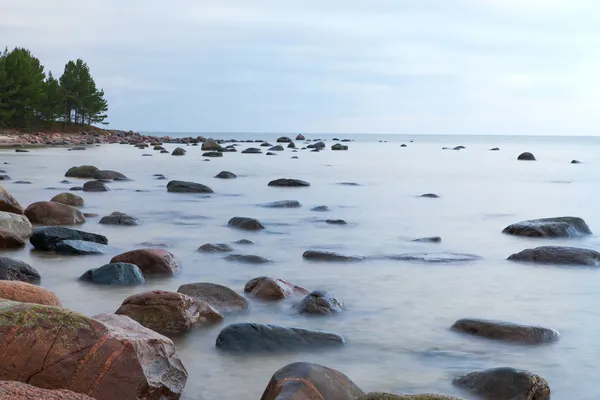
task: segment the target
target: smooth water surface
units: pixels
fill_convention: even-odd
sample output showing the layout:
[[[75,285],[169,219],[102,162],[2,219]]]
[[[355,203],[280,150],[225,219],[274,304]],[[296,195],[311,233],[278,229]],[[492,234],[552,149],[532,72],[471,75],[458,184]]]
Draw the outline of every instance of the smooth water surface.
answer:
[[[600,169],[599,139],[589,138],[426,137],[378,136],[358,136],[346,152],[281,151],[277,156],[231,153],[205,162],[200,147],[186,147],[187,156],[177,157],[123,145],[106,145],[82,151],[59,149],[35,149],[28,153],[1,152],[5,170],[13,180],[3,184],[24,204],[47,199],[83,181],[69,178],[75,184],[60,184],[69,166],[88,164],[125,173],[133,181],[110,183],[110,193],[79,193],[86,201],[85,211],[105,215],[118,210],[142,219],[139,227],[100,226],[96,217],[79,228],[108,236],[112,254],[98,256],[66,257],[24,250],[5,253],[28,262],[42,273],[42,285],[56,292],[64,306],[91,315],[115,311],[126,296],[151,289],[176,290],[181,284],[200,281],[224,284],[241,293],[249,279],[265,275],[282,278],[310,289],[329,289],[347,304],[347,311],[335,316],[309,317],[296,315],[292,307],[297,298],[273,304],[251,300],[250,312],[227,316],[221,325],[196,329],[174,340],[189,374],[184,400],[259,399],[273,372],[293,361],[310,361],[341,370],[366,391],[387,391],[401,393],[437,392],[469,398],[450,384],[453,377],[476,370],[505,366],[527,369],[548,379],[555,399],[597,400],[600,396],[595,363],[600,354],[600,271],[593,268],[534,266],[508,262],[506,257],[525,248],[549,243],[600,248],[599,237],[550,241],[510,237],[500,233],[506,225],[525,219],[567,215],[582,216],[594,231],[600,231],[600,208],[598,204]],[[226,324],[245,321],[328,330],[345,335],[347,346],[329,351],[243,356],[222,354],[213,346],[218,333]],[[101,266],[117,253],[143,247],[144,242],[166,245],[183,263],[182,273],[174,277],[150,280],[144,287],[113,288],[83,284],[76,279],[89,268]],[[512,345],[458,334],[448,330],[455,320],[465,317],[481,317],[547,326],[561,331],[561,341],[543,346]],[[471,263],[435,264],[377,259],[358,263],[318,263],[302,261],[302,253],[308,249],[324,249],[375,256],[422,252],[449,252],[479,255],[481,259]],[[202,243],[230,243],[243,237],[257,242],[251,246],[234,245],[236,252],[261,255],[274,260],[273,264],[247,265],[223,260],[224,254],[203,254],[195,251]],[[209,195],[166,193],[166,182],[153,179],[158,172],[172,179],[196,181],[210,186],[216,193]],[[268,229],[249,233],[226,227],[232,216],[258,217]],[[268,188],[268,181],[281,177],[298,178],[311,182],[310,188]],[[300,200],[302,209],[267,209],[256,205],[286,199]],[[520,152],[532,151],[539,161],[526,163],[515,159]],[[440,235],[443,243],[414,243],[412,238]],[[223,169],[236,173],[239,179],[223,180],[212,178]],[[309,211],[317,204],[331,207],[329,214]],[[347,220],[346,226],[324,224],[326,218]],[[422,193],[437,193],[440,199],[418,198]],[[461,152],[441,149],[458,145],[467,146]],[[276,135],[261,135],[275,145]],[[17,180],[30,180],[32,185],[13,184]],[[574,157],[584,163],[569,164]],[[356,186],[338,184],[355,181]],[[487,151],[498,145],[499,152]],[[177,145],[164,145],[171,151]]]

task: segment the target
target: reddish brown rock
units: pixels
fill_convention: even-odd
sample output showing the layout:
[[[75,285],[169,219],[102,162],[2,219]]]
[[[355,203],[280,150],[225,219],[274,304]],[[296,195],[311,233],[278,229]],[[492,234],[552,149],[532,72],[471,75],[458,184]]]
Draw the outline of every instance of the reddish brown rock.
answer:
[[[92,400],[94,399],[83,394],[77,393],[67,390],[58,390],[44,389],[21,382],[11,381],[0,381],[0,399],[13,400]]]
[[[0,211],[8,212],[15,214],[24,214],[24,208],[5,188],[0,186]]]
[[[181,264],[179,260],[177,260],[173,254],[163,249],[138,249],[115,256],[110,262],[113,263],[119,262],[135,264],[139,267],[144,275],[173,275],[178,272]]]
[[[47,389],[65,389],[84,394],[98,400],[174,400],[179,399],[187,378],[187,372],[175,352],[175,348],[171,340],[145,328],[129,318],[115,315],[98,315],[95,319],[61,308],[5,301],[0,303],[0,378],[9,381],[19,381]]]
[[[206,302],[220,312],[227,312],[248,310],[249,306],[248,301],[243,297],[231,289],[222,285],[204,282],[181,285],[177,291],[187,295],[196,299],[196,300]]]
[[[52,198],[51,201],[75,207],[84,207],[85,203],[84,199],[79,196],[69,192],[65,192],[57,195]]]
[[[244,292],[249,293],[264,300],[280,300],[293,295],[305,295],[309,293],[309,290],[295,285],[287,281],[270,277],[259,277],[251,280],[245,285]]]
[[[52,291],[26,282],[16,281],[0,280],[0,299],[4,299],[27,303],[33,303],[60,307],[61,303],[57,296]]]
[[[195,299],[182,293],[155,290],[134,295],[126,298],[115,314],[126,315],[148,328],[165,335],[175,335],[187,332],[194,326],[215,323],[220,321],[224,318],[220,313],[207,303]]]
[[[338,371],[320,365],[302,362],[298,362],[287,365],[276,372],[271,379],[260,400],[306,400],[310,399],[319,400],[353,400],[365,393],[359,388],[346,376]]]
[[[15,233],[0,229],[0,249],[11,249],[23,247],[25,245],[25,241]]]
[[[83,214],[77,208],[67,205],[59,203],[47,201],[42,201],[30,204],[25,211],[25,214],[30,221],[34,224],[49,226],[72,225],[83,224],[86,220]]]

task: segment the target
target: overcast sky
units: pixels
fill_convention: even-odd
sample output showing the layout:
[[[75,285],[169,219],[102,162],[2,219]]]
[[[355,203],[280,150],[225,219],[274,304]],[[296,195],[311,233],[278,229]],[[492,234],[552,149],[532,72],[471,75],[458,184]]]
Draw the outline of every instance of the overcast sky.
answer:
[[[196,132],[287,132],[525,134],[600,135],[600,2],[594,0],[229,0],[0,0],[0,45],[28,47],[58,77],[69,59],[81,58],[88,63],[99,87],[104,88],[109,104],[109,127],[149,131]]]

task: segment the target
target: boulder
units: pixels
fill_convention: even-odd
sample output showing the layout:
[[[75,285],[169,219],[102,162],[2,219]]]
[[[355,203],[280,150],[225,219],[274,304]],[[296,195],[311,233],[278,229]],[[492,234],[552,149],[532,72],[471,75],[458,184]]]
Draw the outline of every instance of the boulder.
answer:
[[[224,351],[240,353],[247,352],[263,352],[286,351],[295,349],[325,347],[343,345],[345,342],[342,336],[334,333],[312,330],[297,328],[292,328],[275,325],[267,325],[255,323],[236,323],[225,327],[219,334],[216,341],[216,347]]]
[[[227,171],[221,171],[220,173],[215,176],[215,178],[224,179],[233,179],[237,178],[237,176],[231,172]]]
[[[125,299],[115,314],[128,316],[147,328],[165,335],[175,335],[185,333],[195,326],[215,323],[220,321],[224,318],[218,311],[206,303],[200,302],[193,298],[181,293],[154,290],[153,291],[136,294]]]
[[[24,383],[15,381],[0,381],[0,399],[13,400],[94,400],[94,399],[86,395],[63,389],[44,389]]]
[[[174,180],[167,183],[167,188],[168,192],[173,193],[213,193],[212,189],[206,186],[199,183],[180,181]]]
[[[319,365],[305,362],[295,362],[280,369],[273,375],[260,400],[354,400],[365,393],[350,380],[347,376],[336,370]]]
[[[343,303],[339,300],[338,300],[334,294],[328,291],[316,290],[306,296],[300,303],[294,306],[300,314],[329,314],[343,311],[345,307]]]
[[[468,318],[458,320],[453,324],[452,329],[458,331],[477,336],[480,336],[492,339],[533,344],[552,342],[559,339],[559,333],[552,329],[535,326],[517,324],[509,322],[480,319],[474,319]]]
[[[119,172],[110,170],[101,170],[93,174],[92,178],[96,180],[128,180],[128,178],[123,174]]]
[[[112,258],[111,263],[118,263],[118,262],[135,264],[140,268],[144,276],[153,275],[173,275],[180,271],[181,262],[171,253],[163,249],[139,249],[123,253]]]
[[[47,227],[43,228],[36,228],[30,238],[30,243],[38,250],[50,251],[55,249],[58,243],[67,240],[87,241],[104,245],[108,244],[107,238],[104,236],[92,233],[61,227]]]
[[[182,156],[186,154],[186,150],[180,147],[178,147],[170,154],[173,156]]]
[[[60,242],[56,243],[53,250],[57,253],[61,254],[70,255],[86,255],[105,254],[107,245],[87,241],[79,240],[65,240]]]
[[[548,264],[569,265],[600,266],[600,253],[594,250],[589,249],[564,246],[542,246],[531,249],[526,249],[518,253],[512,254],[507,260],[526,262]]]
[[[252,147],[246,149],[241,152],[243,154],[262,154],[262,152],[260,149]]]
[[[30,204],[25,211],[25,216],[34,224],[50,226],[67,225],[75,225],[84,223],[86,220],[81,211],[74,207],[59,203],[47,201],[42,201]]]
[[[52,202],[59,203],[74,207],[84,207],[85,203],[84,199],[74,194],[68,192],[64,192],[54,196],[51,200]]]
[[[121,225],[132,226],[139,225],[139,220],[135,217],[119,212],[114,212],[107,216],[103,217],[99,222],[100,224],[115,225]]]
[[[529,152],[525,152],[521,154],[520,154],[517,159],[519,160],[534,161],[536,160],[535,156],[531,153]]]
[[[311,185],[307,182],[301,180],[295,179],[280,178],[282,179],[280,179],[274,180],[268,183],[268,186],[277,187],[307,187]]]
[[[80,178],[84,178],[91,179],[95,173],[99,172],[99,170],[96,166],[82,165],[84,166],[72,167],[66,172],[65,177]]]
[[[228,287],[212,283],[201,282],[197,283],[185,284],[179,287],[177,291],[193,298],[199,301],[207,303],[219,312],[226,312],[243,311],[249,309],[249,304],[246,299]]]
[[[326,147],[325,143],[321,141],[314,143],[307,146],[307,148],[312,149],[318,150],[325,149]]]
[[[217,151],[222,149],[221,145],[216,142],[215,140],[211,139],[207,139],[202,145],[201,150],[204,151]]]
[[[8,257],[0,256],[0,280],[15,281],[21,281],[29,283],[38,283],[41,278],[39,272],[24,261],[16,260]]]
[[[491,399],[544,400],[550,400],[550,389],[546,380],[537,375],[531,373],[527,371],[504,367],[492,369],[479,372],[474,372],[454,379],[453,384],[471,392],[471,393]]]
[[[187,372],[175,352],[175,348],[171,340],[143,327],[129,318],[110,314],[97,315],[94,319],[62,308],[9,302],[5,302],[0,307],[0,337],[6,337],[12,332],[10,346],[6,346],[0,356],[0,376],[7,380],[27,382],[38,387],[50,389],[66,389],[80,393],[84,393],[97,400],[132,399],[163,400],[174,400],[179,399],[187,378]]]
[[[244,217],[233,217],[228,221],[228,225],[234,227],[245,230],[261,230],[265,228],[257,219],[250,218]]]
[[[277,143],[289,143],[293,141],[288,137],[281,137],[277,139]]]
[[[438,236],[434,236],[430,237],[427,237],[419,238],[412,240],[415,242],[436,243],[440,243],[442,240],[442,238]]]
[[[210,152],[206,152],[202,154],[202,156],[207,157],[223,157],[223,153],[218,151],[212,151]]]
[[[301,141],[306,140],[304,135],[300,134],[299,133],[296,137],[297,142],[298,141]]]
[[[301,205],[299,201],[295,200],[283,200],[281,201],[277,201],[268,203],[260,204],[261,207],[270,208],[297,208],[301,207]]]
[[[346,145],[342,145],[341,143],[337,143],[331,146],[331,150],[336,151],[341,151],[348,150],[349,147]]]
[[[345,220],[339,219],[328,219],[325,221],[327,224],[336,225],[347,225],[347,223]]]
[[[230,252],[234,250],[230,245],[226,244],[216,244],[208,243],[203,245],[198,248],[198,251],[203,252]]]
[[[4,299],[9,300],[26,303],[32,303],[60,307],[61,303],[57,296],[51,291],[33,284],[21,281],[13,280],[0,280],[0,299]]]
[[[109,285],[137,285],[145,283],[145,280],[141,270],[137,265],[125,263],[109,263],[98,268],[94,268],[87,271],[79,278],[80,280],[96,284]]]
[[[23,214],[24,210],[23,206],[3,187],[0,186],[0,211],[5,212],[16,214]]]
[[[366,259],[365,256],[346,254],[336,252],[321,250],[309,250],[303,253],[303,258],[308,260],[321,261],[360,261]]]
[[[109,191],[109,189],[102,181],[98,180],[94,180],[90,181],[87,181],[83,186],[83,191],[88,192],[105,192]]]
[[[25,246],[25,240],[21,237],[12,232],[0,229],[0,249],[13,249],[20,248]]]
[[[280,279],[262,276],[264,277],[255,278],[246,283],[244,290],[245,293],[248,293],[263,300],[280,300],[295,295],[301,295],[310,293],[307,289],[295,285],[290,282]]]
[[[294,149],[296,148],[296,146],[294,142],[292,142],[288,144],[287,148]]]
[[[328,212],[332,210],[329,207],[325,205],[320,205],[322,206],[317,206],[310,209],[310,211],[317,212]]]
[[[277,146],[274,146],[268,149],[268,151],[284,151],[284,147],[280,145],[275,145]]]
[[[265,257],[256,255],[238,254],[229,254],[224,259],[228,261],[232,261],[251,264],[261,264],[273,262],[271,260]]]
[[[405,395],[401,395],[385,393],[377,392],[372,392],[360,397],[355,400],[462,400],[459,398],[436,394],[427,394]]]
[[[26,216],[18,214],[8,213],[9,212],[0,211],[0,229],[4,231],[9,232],[19,237],[24,239],[29,237],[33,231],[33,227],[29,221]]]
[[[576,217],[556,217],[554,218],[547,218],[523,221],[510,225],[503,230],[503,233],[513,235],[531,237],[580,237],[592,234],[591,230],[583,219]]]

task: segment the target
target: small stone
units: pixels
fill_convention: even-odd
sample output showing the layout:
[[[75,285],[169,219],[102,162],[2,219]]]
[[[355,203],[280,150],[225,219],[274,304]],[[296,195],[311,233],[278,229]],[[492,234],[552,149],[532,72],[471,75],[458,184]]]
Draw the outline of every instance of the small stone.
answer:
[[[224,179],[234,179],[238,177],[233,173],[228,171],[221,171],[220,173],[215,176],[215,178]]]
[[[439,198],[440,196],[436,194],[432,193],[425,193],[427,194],[423,194],[418,197],[427,198]]]
[[[328,207],[329,206],[323,205],[320,206],[312,207],[310,211],[317,212],[328,212],[332,210]]]
[[[245,230],[261,230],[266,228],[256,219],[244,217],[233,217],[228,221],[228,225],[234,227]]]
[[[232,247],[227,244],[214,244],[208,243],[203,245],[198,248],[198,251],[203,252],[230,252],[234,250]]]
[[[412,240],[415,242],[421,242],[436,243],[440,243],[442,240],[442,238],[438,236],[434,236],[430,237],[425,237]]]
[[[307,295],[300,303],[294,307],[297,308],[299,313],[316,314],[329,314],[344,311],[344,304],[336,298],[334,294],[328,291],[316,290]]]

